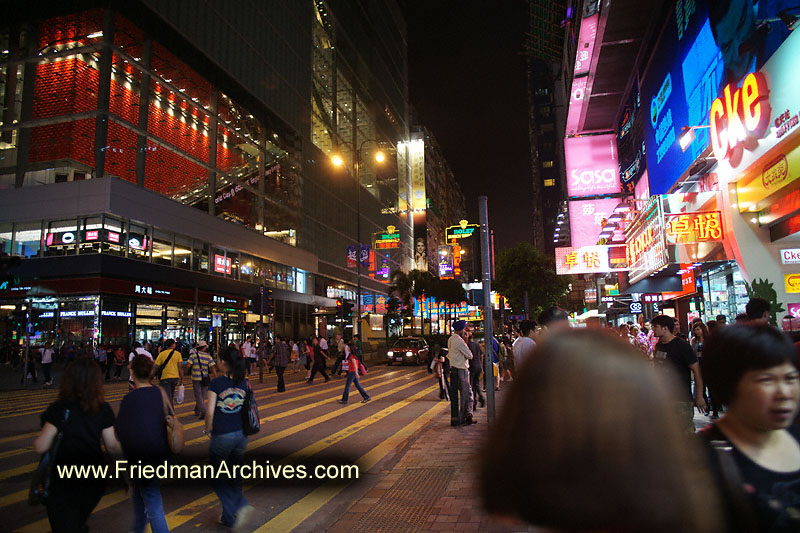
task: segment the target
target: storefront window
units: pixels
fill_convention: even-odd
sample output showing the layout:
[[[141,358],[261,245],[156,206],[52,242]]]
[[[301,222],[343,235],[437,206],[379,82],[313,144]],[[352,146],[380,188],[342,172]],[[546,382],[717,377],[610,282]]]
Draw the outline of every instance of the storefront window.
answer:
[[[174,257],[174,266],[177,268],[189,270],[191,269],[192,252],[192,241],[188,238],[175,235],[175,238],[173,255]]]
[[[11,254],[12,234],[13,227],[11,223],[4,223],[0,225],[0,252],[7,254]]]
[[[250,282],[253,278],[255,266],[255,261],[253,257],[245,254],[241,254],[240,276],[240,280]]]
[[[103,238],[102,231],[102,216],[86,217],[82,219],[82,230],[80,234],[80,238],[81,242],[79,246],[79,253],[99,253],[101,250],[101,245]]]
[[[240,253],[229,250],[227,252],[227,258],[231,265],[231,271],[229,276],[235,279],[239,279],[240,269]]]
[[[167,266],[171,266],[172,264],[173,251],[172,246],[172,234],[156,229],[153,232],[153,248],[152,255],[154,263],[161,264]]]
[[[140,342],[153,342],[157,343],[162,333],[163,315],[163,305],[139,304],[138,302],[135,306],[135,320],[134,324],[135,332],[135,339]]]
[[[38,255],[41,248],[42,233],[41,222],[37,222],[21,223],[14,224],[14,247],[13,254],[26,257],[33,257]]]
[[[134,223],[130,223],[127,235],[128,256],[134,258],[149,261],[150,257],[150,237],[147,227],[139,225]]]
[[[196,271],[208,273],[209,271],[209,245],[201,241],[194,241],[193,246],[193,267]]]
[[[59,317],[59,332],[62,340],[67,343],[72,344],[75,348],[88,347],[89,343],[93,341],[95,337],[96,314],[98,298],[93,297],[89,299],[68,300],[60,302]]]
[[[100,342],[105,345],[120,346],[128,346],[130,343],[129,335],[132,316],[128,302],[121,300],[107,299],[103,298],[100,315]]]
[[[123,221],[107,215],[105,215],[103,224],[104,230],[102,250],[105,253],[124,256],[125,250],[123,237],[124,231],[123,232],[124,225]]]
[[[191,342],[191,338],[193,330],[193,309],[172,306],[168,306],[167,310],[165,338],[181,341]]]
[[[78,240],[77,219],[70,219],[50,222],[47,227],[45,238],[45,247],[44,255],[50,256],[74,254],[75,253]]]

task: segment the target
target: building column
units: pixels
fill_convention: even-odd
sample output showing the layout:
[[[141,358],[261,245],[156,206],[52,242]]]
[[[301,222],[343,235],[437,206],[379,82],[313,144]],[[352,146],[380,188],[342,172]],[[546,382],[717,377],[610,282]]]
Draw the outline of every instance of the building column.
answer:
[[[209,143],[209,152],[208,156],[209,164],[214,170],[208,170],[208,212],[211,216],[216,214],[215,204],[216,188],[217,145],[218,143],[218,135],[217,128],[218,120],[217,116],[218,112],[218,105],[219,91],[213,89],[210,98],[210,107],[211,115],[209,118],[209,129],[208,133]]]
[[[104,13],[102,45],[98,70],[99,74],[97,106],[98,113],[96,119],[94,148],[95,162],[95,177],[100,179],[104,176],[106,153],[108,141],[108,129],[110,98],[110,90],[113,60],[114,22],[114,10],[106,9]]]
[[[266,131],[263,127],[259,129],[258,140],[259,149],[258,171],[259,183],[258,188],[259,194],[257,198],[258,206],[258,219],[257,223],[260,228],[262,233],[266,230],[265,225],[265,198],[266,190],[265,161],[267,156],[266,145]]]
[[[143,41],[142,56],[142,69],[139,91],[139,103],[138,126],[140,130],[146,132],[148,128],[148,124],[150,97],[150,78],[152,43],[152,39],[148,38]],[[147,150],[147,139],[145,135],[138,134],[137,139],[136,169],[137,185],[143,188],[145,187],[145,174]]]
[[[26,61],[23,66],[23,83],[20,118],[20,125],[17,138],[17,152],[15,182],[15,188],[23,187],[28,164],[31,139],[31,128],[23,125],[32,119],[37,69],[38,63],[33,61]],[[38,47],[38,28],[32,24],[27,27],[26,42],[24,53],[27,58],[35,55]]]

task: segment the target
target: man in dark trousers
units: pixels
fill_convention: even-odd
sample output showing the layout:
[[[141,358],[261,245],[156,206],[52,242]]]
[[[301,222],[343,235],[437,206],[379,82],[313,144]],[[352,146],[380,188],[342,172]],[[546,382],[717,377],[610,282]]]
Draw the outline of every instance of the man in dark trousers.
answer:
[[[483,367],[483,352],[481,347],[474,339],[473,333],[470,328],[467,345],[473,356],[469,363],[469,370],[473,412],[477,409],[478,403],[480,401],[480,407],[485,407],[485,398],[482,389],[480,377]]]
[[[675,406],[681,423],[685,425],[687,433],[694,433],[695,429],[693,421],[694,412],[693,405],[704,413],[708,410],[702,392],[704,387],[697,356],[689,343],[673,333],[675,322],[672,317],[665,315],[657,315],[651,321],[654,336],[660,339],[654,349],[654,361],[655,367],[666,374],[670,375],[679,386],[678,395],[675,399]],[[696,394],[693,395],[691,384],[691,374],[694,374]]]
[[[278,378],[277,385],[277,392],[285,392],[284,372],[289,363],[289,348],[284,339],[280,337],[276,337],[276,341],[271,362],[275,369]]]

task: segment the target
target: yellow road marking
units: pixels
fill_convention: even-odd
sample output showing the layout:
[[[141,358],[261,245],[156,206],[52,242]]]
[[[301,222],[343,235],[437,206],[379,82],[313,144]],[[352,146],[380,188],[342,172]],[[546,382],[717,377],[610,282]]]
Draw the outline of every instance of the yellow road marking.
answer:
[[[255,533],[261,533],[271,531],[290,531],[298,527],[307,519],[350,485],[339,482],[329,482],[319,487],[297,502],[257,529]],[[413,421],[361,457],[356,461],[362,474],[368,471],[393,450],[397,449],[405,440],[409,438],[424,425],[440,413],[448,405],[441,403],[437,403]]]

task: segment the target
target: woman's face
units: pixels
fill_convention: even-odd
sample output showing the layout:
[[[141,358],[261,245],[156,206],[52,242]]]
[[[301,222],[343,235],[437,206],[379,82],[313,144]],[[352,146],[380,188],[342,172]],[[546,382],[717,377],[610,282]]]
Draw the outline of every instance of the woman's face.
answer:
[[[730,406],[729,413],[754,430],[767,431],[787,428],[794,420],[798,412],[798,403],[800,399],[800,378],[797,368],[788,362],[781,365],[761,370],[750,370],[744,373],[738,384],[735,397]]]
[[[702,330],[699,326],[695,326],[693,329],[693,332],[694,336],[701,338],[702,338],[703,334]]]

